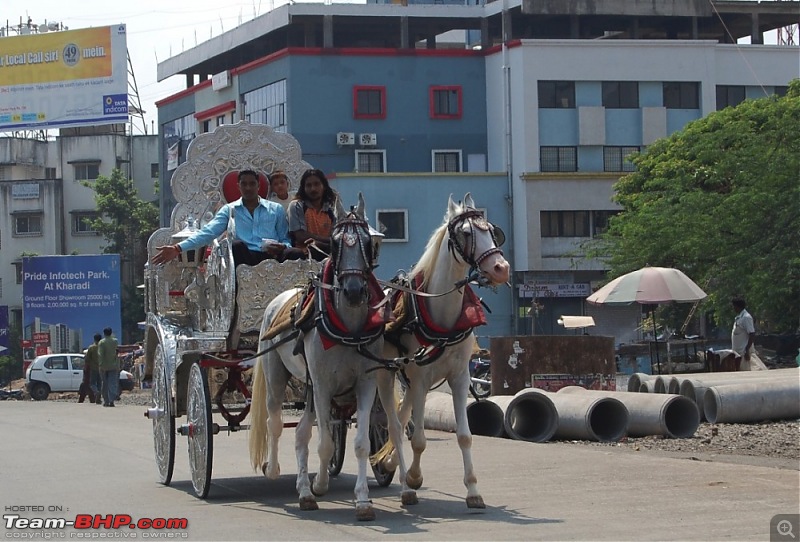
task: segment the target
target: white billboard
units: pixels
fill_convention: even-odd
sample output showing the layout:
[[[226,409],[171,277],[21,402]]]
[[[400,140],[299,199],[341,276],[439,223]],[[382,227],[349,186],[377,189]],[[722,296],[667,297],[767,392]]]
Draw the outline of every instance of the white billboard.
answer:
[[[126,122],[128,118],[128,99],[126,25],[119,25],[0,38],[0,131],[27,129],[41,129]]]

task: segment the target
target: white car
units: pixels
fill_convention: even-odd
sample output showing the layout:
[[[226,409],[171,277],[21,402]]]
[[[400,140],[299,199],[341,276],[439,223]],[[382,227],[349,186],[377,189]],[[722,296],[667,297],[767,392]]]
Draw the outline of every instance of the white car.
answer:
[[[78,392],[83,379],[84,356],[80,354],[49,354],[36,357],[26,372],[26,387],[31,397],[35,400],[45,400],[51,392]],[[131,372],[121,370],[120,375],[119,391],[131,391],[134,387],[134,378]]]

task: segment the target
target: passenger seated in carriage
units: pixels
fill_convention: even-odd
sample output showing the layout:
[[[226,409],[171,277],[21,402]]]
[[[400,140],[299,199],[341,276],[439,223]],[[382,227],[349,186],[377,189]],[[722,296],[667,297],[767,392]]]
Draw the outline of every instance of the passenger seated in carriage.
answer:
[[[281,170],[276,170],[269,176],[270,184],[270,195],[269,199],[282,205],[288,216],[288,209],[293,199],[289,192],[289,181],[285,172]]]
[[[179,243],[157,247],[157,252],[151,261],[157,265],[166,263],[178,257],[181,252],[210,244],[212,240],[226,231],[231,213],[234,213],[235,232],[236,238],[231,242],[235,267],[240,264],[255,265],[266,259],[283,260],[290,245],[286,215],[281,204],[261,198],[259,194],[259,175],[253,170],[241,170],[238,175],[238,187],[242,197],[222,207],[212,220],[191,237]]]
[[[288,209],[289,231],[289,236],[292,241],[291,259],[305,257],[309,251],[309,245],[314,244],[319,250],[311,249],[311,257],[317,260],[323,260],[330,251],[330,239],[332,227],[335,221],[334,212],[337,193],[331,188],[328,180],[323,172],[317,169],[309,169],[302,175],[299,188]]]

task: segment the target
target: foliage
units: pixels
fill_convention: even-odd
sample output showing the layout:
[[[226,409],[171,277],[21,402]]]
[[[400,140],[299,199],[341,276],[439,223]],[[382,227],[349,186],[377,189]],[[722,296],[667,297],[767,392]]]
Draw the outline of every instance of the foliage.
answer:
[[[20,377],[22,366],[21,360],[16,359],[12,356],[8,355],[2,355],[0,358],[0,385],[4,385],[7,383]]]
[[[104,252],[120,255],[123,270],[122,313],[123,341],[132,342],[140,335],[138,324],[144,317],[143,301],[135,288],[142,280],[144,264],[146,259],[146,242],[151,233],[158,227],[159,211],[157,203],[140,200],[133,184],[119,169],[115,169],[109,177],[100,176],[95,180],[82,183],[95,191],[95,205],[101,216],[91,224],[108,242]]]
[[[759,331],[795,331],[800,320],[800,218],[797,207],[800,199],[800,79],[791,82],[787,96],[744,101],[735,108],[728,108],[691,123],[683,130],[653,144],[645,153],[633,158],[638,170],[615,184],[615,199],[623,208],[623,212],[612,219],[602,248],[610,255],[611,276],[618,276],[646,265],[674,267],[682,270],[709,293],[708,307],[713,310],[718,321],[728,323],[734,316],[729,300],[736,295],[747,299],[749,310],[759,322]]]
[[[141,201],[133,184],[119,169],[114,169],[110,177],[99,176],[95,181],[84,181],[83,184],[94,191],[96,207],[101,216],[91,224],[108,242],[105,252],[122,255],[132,253],[135,243],[145,242],[154,229],[158,226],[158,208],[156,203]]]

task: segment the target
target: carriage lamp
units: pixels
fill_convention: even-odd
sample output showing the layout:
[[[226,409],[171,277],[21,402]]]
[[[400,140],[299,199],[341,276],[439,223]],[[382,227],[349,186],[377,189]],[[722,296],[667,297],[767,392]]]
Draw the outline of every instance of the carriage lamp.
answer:
[[[178,256],[177,265],[184,268],[195,268],[202,264],[205,259],[206,249],[205,245],[194,249],[185,250],[180,252]],[[190,238],[197,233],[197,229],[195,225],[195,221],[193,217],[188,217],[185,227],[171,236],[171,240],[173,244],[177,244],[185,240]]]
[[[373,269],[377,267],[378,263],[380,248],[385,235],[376,230],[369,225],[368,224],[369,233],[371,238],[372,248],[372,259],[371,266]]]

